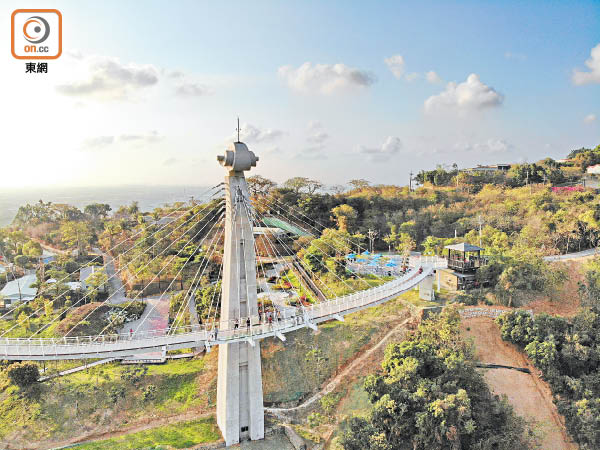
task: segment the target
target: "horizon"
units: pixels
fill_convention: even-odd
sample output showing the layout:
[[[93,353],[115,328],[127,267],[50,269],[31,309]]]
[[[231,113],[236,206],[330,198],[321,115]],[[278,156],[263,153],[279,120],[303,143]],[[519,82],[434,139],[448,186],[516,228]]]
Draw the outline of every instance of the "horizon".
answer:
[[[600,3],[592,1],[563,4],[504,2],[500,4],[428,2],[405,4],[386,2],[370,5],[343,2],[295,4],[269,2],[212,4],[183,1],[168,6],[158,1],[146,1],[143,8],[113,0],[97,4],[61,0],[37,3],[60,10],[63,17],[63,55],[48,62],[48,73],[25,74],[23,62],[3,52],[0,92],[10,112],[0,142],[7,149],[4,165],[21,170],[4,171],[0,189],[11,187],[215,184],[224,176],[214,158],[235,138],[237,117],[241,122],[241,138],[261,159],[254,173],[279,182],[294,176],[306,176],[334,186],[359,177],[378,184],[393,184],[408,179],[408,172],[456,163],[461,167],[510,161],[519,162],[563,158],[571,150],[600,144],[600,35]],[[9,0],[0,6],[0,36],[10,36],[10,14],[23,4]],[[232,27],[231,17],[244,17]],[[157,23],[150,32],[144,24]]]

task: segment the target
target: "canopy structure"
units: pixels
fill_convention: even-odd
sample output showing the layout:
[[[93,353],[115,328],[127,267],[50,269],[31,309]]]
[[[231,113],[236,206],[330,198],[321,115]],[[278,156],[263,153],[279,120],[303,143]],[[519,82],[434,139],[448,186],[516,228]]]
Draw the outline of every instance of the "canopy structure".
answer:
[[[456,244],[445,246],[444,248],[449,250],[453,250],[461,252],[479,252],[485,249],[482,248],[471,244],[465,243],[458,243],[460,244]]]
[[[458,244],[450,245],[443,247],[449,251],[447,255],[448,261],[448,268],[449,268],[463,272],[472,272],[483,265],[487,264],[487,260],[481,257],[481,252],[483,248],[467,243],[460,243]],[[476,255],[466,255],[469,253],[476,253]]]
[[[395,262],[391,261],[387,263],[384,265],[387,267],[395,267],[398,265]]]
[[[357,257],[358,256],[354,253],[350,253],[346,255],[346,258],[349,259],[353,259]]]

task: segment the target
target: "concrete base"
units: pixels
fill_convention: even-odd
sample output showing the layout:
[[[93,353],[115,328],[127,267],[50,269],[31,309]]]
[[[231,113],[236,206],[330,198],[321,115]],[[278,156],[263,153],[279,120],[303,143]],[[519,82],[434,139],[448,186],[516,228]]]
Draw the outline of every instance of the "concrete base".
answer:
[[[219,346],[218,376],[217,391],[217,423],[228,446],[238,443],[244,439],[258,440],[264,438],[264,420],[260,346],[257,341],[254,347],[246,343],[235,343]]]
[[[435,301],[435,296],[433,286],[434,276],[432,275],[426,277],[419,285],[419,298],[424,300],[431,301]]]

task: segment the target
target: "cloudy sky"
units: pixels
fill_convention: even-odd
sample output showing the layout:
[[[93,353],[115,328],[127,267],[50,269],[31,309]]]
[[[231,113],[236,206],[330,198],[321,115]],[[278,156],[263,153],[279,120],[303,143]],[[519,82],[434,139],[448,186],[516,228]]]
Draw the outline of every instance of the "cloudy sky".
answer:
[[[407,184],[408,172],[457,162],[462,168],[480,163],[534,161],[546,156],[561,158],[572,149],[600,144],[600,2],[427,2],[403,2],[127,1],[58,1],[1,2],[0,34],[4,43],[0,63],[2,177],[0,187],[41,185],[200,184],[218,182],[224,174],[215,158],[235,136],[236,116],[241,116],[243,141],[262,158],[255,172],[280,182],[295,175],[317,178],[330,185],[361,177],[376,183]],[[63,57],[49,63],[49,74],[25,74],[25,63],[10,55],[10,16],[14,8],[58,8],[63,14]]]

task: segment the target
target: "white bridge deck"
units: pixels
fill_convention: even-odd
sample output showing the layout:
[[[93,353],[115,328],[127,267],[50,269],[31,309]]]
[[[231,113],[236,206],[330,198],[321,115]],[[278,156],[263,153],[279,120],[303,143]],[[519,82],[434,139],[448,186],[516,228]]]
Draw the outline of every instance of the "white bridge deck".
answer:
[[[280,319],[274,318],[271,324],[260,322],[258,316],[251,318],[251,326],[247,327],[241,322],[238,330],[221,323],[221,329],[216,330],[204,327],[183,327],[175,329],[164,329],[129,335],[110,335],[56,338],[0,338],[0,358],[10,360],[52,360],[121,357],[157,350],[173,350],[204,345],[208,350],[215,345],[246,341],[254,346],[254,341],[274,336],[285,341],[284,334],[304,327],[316,328],[316,324],[333,319],[341,320],[344,315],[386,302],[415,287],[425,278],[431,274],[438,261],[427,263],[424,259],[412,270],[403,276],[373,288],[330,300],[307,307],[296,308],[295,312],[285,311]],[[418,268],[423,268],[422,273],[418,273]],[[428,264],[421,267],[420,263]]]

